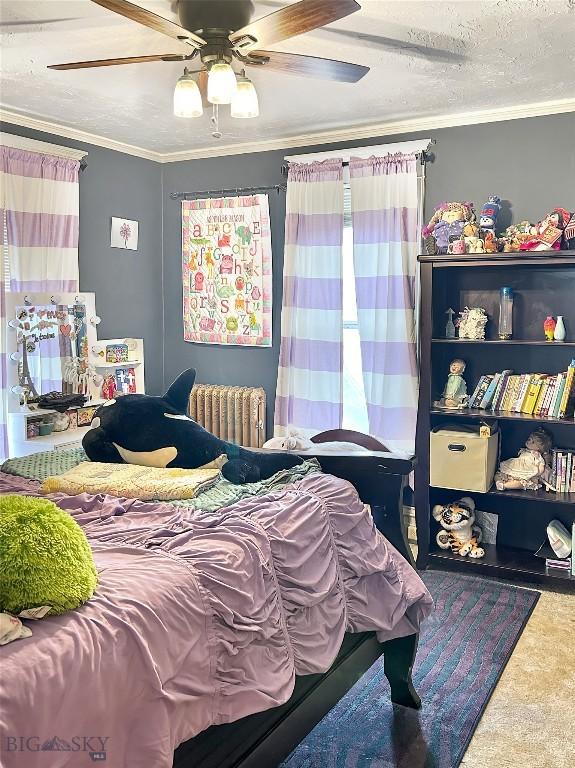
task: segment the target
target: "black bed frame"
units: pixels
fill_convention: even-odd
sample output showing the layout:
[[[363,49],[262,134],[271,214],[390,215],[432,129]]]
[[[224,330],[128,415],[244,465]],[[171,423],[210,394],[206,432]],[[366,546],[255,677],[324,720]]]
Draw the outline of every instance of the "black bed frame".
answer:
[[[391,686],[391,698],[394,703],[418,709],[421,703],[412,683],[411,672],[417,648],[417,635],[412,635],[382,643],[378,642],[374,633],[347,634],[337,658],[327,673],[298,677],[293,694],[284,705],[246,717],[232,723],[211,727],[194,738],[180,745],[174,754],[174,768],[276,768],[373,663],[384,654],[384,672]],[[372,439],[355,432],[324,433],[327,439],[317,436],[312,440],[318,443],[318,448],[300,453],[301,457],[318,459],[324,472],[346,479],[354,485],[362,501],[370,506],[376,526],[410,563],[416,567],[408,544],[403,515],[403,493],[407,478],[415,466],[414,458],[400,458],[384,451],[338,454],[322,450],[321,443],[329,439],[349,440],[370,447],[378,447]]]

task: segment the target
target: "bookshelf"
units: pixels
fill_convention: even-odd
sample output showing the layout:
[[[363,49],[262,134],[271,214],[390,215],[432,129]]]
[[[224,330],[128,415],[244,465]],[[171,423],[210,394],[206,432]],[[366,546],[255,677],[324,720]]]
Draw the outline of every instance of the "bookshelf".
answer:
[[[556,374],[566,370],[575,353],[575,250],[535,253],[444,255],[420,255],[421,279],[420,391],[416,449],[417,457],[415,496],[419,568],[438,567],[526,581],[560,583],[575,591],[575,576],[546,568],[545,561],[533,554],[546,539],[546,527],[550,520],[559,518],[570,531],[575,519],[575,493],[518,490],[498,491],[494,486],[486,493],[473,493],[429,486],[430,430],[443,424],[475,424],[479,421],[498,422],[501,437],[500,448],[502,459],[516,456],[529,434],[539,425],[552,432],[555,446],[575,450],[575,421],[573,417],[563,419],[506,411],[474,408],[448,412],[433,405],[443,391],[451,359],[461,357],[466,363],[465,378],[470,395],[481,376],[511,369],[517,374],[536,373]],[[434,504],[453,501],[465,495],[472,496],[478,510],[498,514],[497,544],[486,546],[486,557],[472,561],[436,547],[435,538],[438,528],[430,513]],[[445,339],[446,310],[451,307],[458,312],[466,306],[485,308],[490,319],[484,340]],[[511,285],[514,294],[513,339],[497,339],[499,288]],[[544,341],[543,322],[547,315],[564,315],[568,335],[564,342]]]

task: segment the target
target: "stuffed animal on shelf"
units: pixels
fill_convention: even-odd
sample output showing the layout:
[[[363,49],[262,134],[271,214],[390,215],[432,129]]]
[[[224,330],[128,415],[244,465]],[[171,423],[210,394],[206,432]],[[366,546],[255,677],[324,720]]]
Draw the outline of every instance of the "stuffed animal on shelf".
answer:
[[[277,472],[303,463],[300,457],[285,453],[259,453],[219,439],[186,415],[190,393],[196,377],[196,369],[188,369],[181,374],[162,397],[139,394],[130,394],[105,402],[96,412],[90,429],[84,436],[82,445],[90,461],[136,464],[153,467],[197,468],[215,462],[223,456],[228,459],[222,466],[222,475],[234,484],[254,482],[270,477]]]
[[[458,238],[477,236],[479,231],[477,226],[473,204],[469,202],[444,202],[437,207],[433,216],[427,226],[423,228],[422,234],[425,241],[427,253],[447,253],[450,241]]]
[[[475,502],[469,497],[463,497],[457,501],[444,505],[438,504],[433,507],[432,513],[435,520],[443,527],[437,534],[436,541],[440,549],[449,549],[456,554],[476,559],[484,557],[485,553],[484,549],[478,546],[482,539],[482,530],[475,522]]]
[[[524,220],[515,225],[510,225],[498,239],[499,246],[502,247],[504,252],[515,252],[520,250],[522,244],[530,239],[532,226],[529,221]]]
[[[525,447],[520,450],[518,456],[501,462],[495,476],[497,490],[519,489],[528,490],[538,490],[543,484],[547,485],[550,478],[550,461],[552,442],[552,436],[548,431],[541,427],[532,432],[526,440]]]
[[[501,209],[501,199],[497,196],[490,196],[487,201],[483,206],[481,211],[479,224],[482,236],[485,237],[487,232],[491,232],[492,236],[495,237],[495,231],[497,219]]]
[[[531,237],[527,240],[521,243],[520,250],[533,251],[558,250],[561,248],[563,240],[563,234],[571,219],[571,213],[564,208],[556,207],[547,216],[530,230]]]

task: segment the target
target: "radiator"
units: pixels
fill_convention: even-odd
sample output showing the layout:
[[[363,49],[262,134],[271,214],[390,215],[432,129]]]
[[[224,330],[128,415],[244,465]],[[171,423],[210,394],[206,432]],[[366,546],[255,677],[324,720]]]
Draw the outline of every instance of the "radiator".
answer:
[[[221,439],[247,447],[261,447],[265,441],[265,418],[266,396],[263,388],[199,384],[194,386],[190,394],[189,416]]]

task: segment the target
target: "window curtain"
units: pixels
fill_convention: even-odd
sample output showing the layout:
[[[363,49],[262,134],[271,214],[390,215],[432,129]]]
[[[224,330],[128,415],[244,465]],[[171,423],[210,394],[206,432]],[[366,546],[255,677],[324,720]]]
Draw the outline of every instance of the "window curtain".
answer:
[[[292,429],[303,435],[310,436],[326,429],[341,427],[343,412],[342,389],[343,337],[342,277],[342,256],[344,193],[342,160],[332,159],[308,164],[290,164],[286,200],[283,299],[280,354],[275,406],[274,435],[284,436]]]
[[[391,451],[414,453],[418,392],[418,373],[416,351],[416,278],[418,242],[418,180],[416,155],[399,154],[366,159],[350,158],[350,172],[356,296],[364,384],[367,404],[370,434],[381,440]]]
[[[0,456],[7,455],[6,419],[7,399],[6,388],[7,384],[5,291],[76,292],[79,287],[78,252],[79,210],[79,161],[0,145],[0,208],[2,213],[3,241],[0,306],[3,331],[0,335]],[[59,350],[55,347],[48,355],[59,355]],[[54,367],[47,361],[46,368]]]

